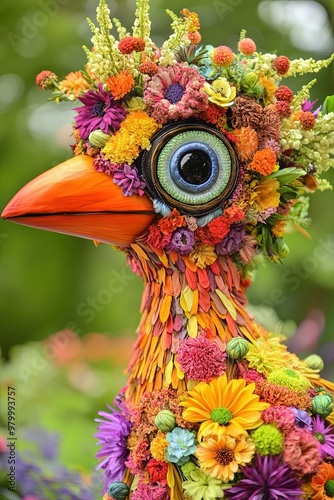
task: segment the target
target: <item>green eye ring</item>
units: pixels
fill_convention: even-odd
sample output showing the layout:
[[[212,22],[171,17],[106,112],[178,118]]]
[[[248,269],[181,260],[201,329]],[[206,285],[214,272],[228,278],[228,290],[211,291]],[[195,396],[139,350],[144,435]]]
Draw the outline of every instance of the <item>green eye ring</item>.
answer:
[[[176,208],[182,213],[193,215],[203,215],[211,212],[221,206],[223,202],[230,196],[236,185],[239,169],[236,154],[228,140],[216,129],[201,122],[188,121],[165,126],[153,137],[150,150],[144,152],[141,158],[141,170],[146,179],[148,193],[154,198],[162,201],[171,208]]]

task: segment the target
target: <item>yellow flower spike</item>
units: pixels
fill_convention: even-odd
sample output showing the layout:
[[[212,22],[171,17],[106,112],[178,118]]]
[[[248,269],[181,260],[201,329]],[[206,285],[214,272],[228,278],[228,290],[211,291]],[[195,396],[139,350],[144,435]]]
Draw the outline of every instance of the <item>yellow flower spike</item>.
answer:
[[[226,78],[221,77],[213,81],[211,85],[206,82],[203,87],[203,90],[207,93],[209,101],[219,106],[224,107],[229,106],[233,104],[233,100],[236,96],[236,88],[231,86]]]

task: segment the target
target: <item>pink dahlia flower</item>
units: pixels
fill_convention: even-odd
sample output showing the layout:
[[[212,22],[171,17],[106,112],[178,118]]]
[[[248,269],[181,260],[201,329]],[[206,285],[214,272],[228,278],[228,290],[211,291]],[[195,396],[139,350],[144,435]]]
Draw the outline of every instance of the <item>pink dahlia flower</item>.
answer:
[[[159,68],[158,73],[148,80],[144,91],[144,103],[151,108],[151,113],[153,117],[158,123],[163,124],[170,120],[176,121],[180,119],[186,119],[199,113],[206,110],[208,106],[208,97],[206,93],[200,90],[205,82],[205,78],[200,75],[197,69],[180,64],[175,64],[177,65]]]

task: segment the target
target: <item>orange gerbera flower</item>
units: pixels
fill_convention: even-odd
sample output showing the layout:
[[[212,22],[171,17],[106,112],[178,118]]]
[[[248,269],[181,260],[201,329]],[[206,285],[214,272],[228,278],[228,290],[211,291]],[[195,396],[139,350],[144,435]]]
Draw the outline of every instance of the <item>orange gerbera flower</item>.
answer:
[[[241,434],[247,434],[246,430],[257,428],[262,422],[260,412],[269,407],[269,403],[259,402],[259,396],[254,394],[255,384],[251,383],[247,385],[244,379],[233,379],[228,382],[226,374],[214,379],[209,382],[201,382],[192,389],[194,390],[188,391],[188,397],[180,404],[186,408],[183,413],[183,418],[191,422],[202,422],[199,430],[198,437],[199,441],[204,437],[211,436],[218,436],[218,438],[226,434],[235,437]]]
[[[134,80],[133,76],[130,72],[126,70],[122,70],[117,76],[111,76],[107,81],[107,86],[110,91],[115,99],[118,100],[125,96],[126,94],[130,92],[134,85]]]
[[[331,500],[334,496],[334,467],[330,463],[322,462],[318,468],[317,474],[312,478],[311,485],[315,493],[312,497],[312,500]]]
[[[234,479],[234,474],[239,470],[239,466],[250,462],[254,456],[255,450],[255,445],[249,437],[241,435],[236,438],[226,434],[218,439],[214,437],[208,439],[200,444],[195,453],[201,467],[206,473],[213,477],[220,479],[226,483]]]

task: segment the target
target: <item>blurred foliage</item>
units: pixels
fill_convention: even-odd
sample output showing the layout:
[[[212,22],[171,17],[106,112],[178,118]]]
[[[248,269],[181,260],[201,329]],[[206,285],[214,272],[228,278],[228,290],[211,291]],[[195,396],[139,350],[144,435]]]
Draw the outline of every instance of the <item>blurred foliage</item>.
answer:
[[[81,334],[93,331],[105,331],[114,336],[134,334],[139,318],[141,283],[126,267],[124,256],[104,244],[96,248],[91,242],[57,234],[48,233],[0,221],[0,283],[1,337],[3,352],[6,356],[11,346],[29,339],[36,340],[49,337],[52,333],[68,327]],[[85,17],[95,18],[96,0],[17,0],[13,2],[0,2],[0,57],[2,72],[0,79],[0,131],[1,153],[0,183],[1,189],[0,206],[4,206],[20,187],[41,172],[70,157],[70,134],[71,106],[46,102],[47,96],[34,85],[35,75],[43,69],[50,69],[62,76],[83,66],[86,57],[80,46],[89,40],[90,34]],[[332,1],[247,2],[243,0],[198,0],[190,4],[183,0],[153,0],[151,8],[153,38],[158,46],[170,31],[170,19],[165,12],[166,7],[178,12],[186,6],[200,13],[203,43],[236,47],[240,31],[244,27],[262,51],[276,51],[291,57],[327,57],[333,46],[332,20],[334,11]],[[311,267],[310,260],[320,242],[334,237],[334,228],[332,216],[333,192],[326,192],[312,196],[311,211],[313,225],[310,230],[311,240],[297,233],[287,239],[292,252],[282,267],[267,264],[259,270],[249,296],[254,305],[265,305],[275,309],[280,318],[300,323],[311,309],[320,309],[326,317],[325,331],[321,343],[329,342],[334,326],[334,289],[333,249]],[[301,20],[307,16],[310,4],[322,6],[321,15],[302,24],[297,17],[285,18],[283,24],[279,24],[279,18],[267,15],[268,5],[279,4],[298,5]],[[318,74],[318,81],[312,92],[312,98],[322,102],[327,94],[334,94],[334,66]],[[135,1],[109,1],[112,16],[118,17],[130,30],[132,24]],[[321,50],[314,33],[316,28],[329,37],[325,49]],[[116,269],[119,274],[119,293],[111,293],[108,287]],[[288,82],[295,90],[308,80],[308,76]],[[303,40],[311,41],[313,32],[314,46],[303,51]],[[305,265],[305,269],[296,271],[296,266]],[[291,42],[299,37],[298,47]],[[262,314],[264,324],[266,314]]]
[[[0,394],[3,400],[7,400],[7,387],[15,388],[15,409],[14,434],[17,439],[16,477],[18,490],[21,494],[51,500],[60,497],[50,494],[70,481],[74,496],[61,497],[68,499],[96,500],[101,490],[101,476],[93,472],[97,463],[94,457],[97,450],[95,434],[97,425],[94,421],[99,410],[106,410],[106,402],[111,404],[118,388],[126,382],[121,368],[126,364],[126,357],[132,343],[132,338],[125,338],[119,341],[102,334],[91,334],[80,337],[70,330],[63,330],[41,342],[28,342],[12,349],[10,361],[0,364],[1,373]],[[2,439],[7,438],[7,412],[6,405],[2,405],[0,411],[0,499],[2,485],[5,489],[7,478],[1,476]],[[79,486],[86,492],[87,496],[75,492]],[[4,460],[4,470],[8,469],[7,460]]]

